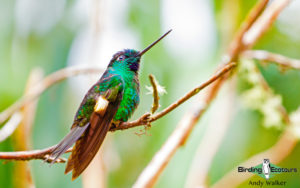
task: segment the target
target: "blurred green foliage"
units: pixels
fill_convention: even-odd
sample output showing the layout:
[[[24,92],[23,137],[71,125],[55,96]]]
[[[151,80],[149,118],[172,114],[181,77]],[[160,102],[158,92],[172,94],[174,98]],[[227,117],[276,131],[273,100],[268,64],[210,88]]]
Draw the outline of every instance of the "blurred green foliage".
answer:
[[[27,78],[31,70],[36,67],[41,67],[48,74],[66,66],[71,47],[81,28],[86,26],[81,21],[73,20],[70,13],[77,1],[72,0],[66,1],[62,15],[56,23],[48,31],[41,34],[32,28],[25,37],[19,34],[16,25],[16,7],[19,1],[7,0],[0,0],[0,110],[2,111],[22,96]],[[209,173],[209,184],[213,184],[234,167],[251,156],[268,148],[276,142],[282,130],[269,129],[262,126],[263,118],[257,111],[249,109],[241,103],[239,95],[237,99],[238,104],[236,112],[222,144],[215,157]],[[146,95],[145,85],[149,85],[148,74],[153,73],[161,84],[166,87],[168,94],[161,97],[161,110],[177,99],[193,87],[205,80],[213,71],[216,66],[220,56],[209,57],[210,61],[200,64],[195,63],[190,66],[187,62],[180,62],[162,45],[158,45],[148,54],[143,59],[140,82],[141,82],[141,103],[139,108],[132,119],[136,118],[150,109],[152,99],[151,95]],[[110,135],[113,139],[112,145],[118,153],[120,160],[120,166],[109,173],[108,187],[130,187],[144,168],[174,129],[181,116],[192,103],[193,99],[170,114],[155,122],[150,132],[151,136],[137,136],[133,134],[143,128],[142,127],[123,131],[118,131]],[[57,143],[67,132],[70,126],[77,107],[81,99],[73,95],[74,91],[66,81],[51,88],[44,93],[39,100],[32,138],[34,148],[43,148]],[[214,111],[218,109],[218,101],[222,98],[221,94],[198,124],[185,146],[178,150],[175,156],[170,162],[159,181],[156,187],[183,187],[195,152],[204,134],[210,118],[214,118]],[[126,25],[132,30],[140,42],[141,46],[145,46],[161,33],[161,1],[148,1],[128,0],[127,21]],[[213,9],[216,28],[217,47],[212,54],[221,54],[249,10],[256,2],[255,0],[247,1],[240,0],[224,1],[215,0],[211,7]],[[281,95],[283,104],[288,112],[296,111],[300,104],[300,76],[299,71],[289,70],[281,73],[276,65],[264,66],[256,64],[275,94]],[[64,165],[60,164],[50,166],[40,161],[30,161],[29,163],[33,168],[33,176],[36,187],[81,187],[81,177],[72,183],[70,174],[64,175]],[[280,23],[276,23],[257,44],[254,48],[267,50],[300,59],[300,42],[279,31]],[[10,162],[0,165],[0,187],[12,188],[17,178],[12,172],[15,162]],[[300,171],[300,149],[298,144],[291,155],[277,166],[298,168]],[[276,176],[288,182],[288,187],[300,187],[299,174],[290,176],[283,174]],[[232,15],[232,12],[223,10],[227,5],[237,12],[235,17],[229,17],[233,23],[229,33],[224,33],[224,27],[228,26],[222,15]],[[10,138],[0,144],[0,151],[13,151],[12,142],[14,141]],[[243,92],[243,85],[236,89]],[[256,176],[251,179],[256,180],[261,177]],[[247,187],[246,181],[241,187]],[[192,21],[197,24],[198,18]],[[177,40],[170,35],[171,40]],[[34,4],[34,0],[28,2]]]

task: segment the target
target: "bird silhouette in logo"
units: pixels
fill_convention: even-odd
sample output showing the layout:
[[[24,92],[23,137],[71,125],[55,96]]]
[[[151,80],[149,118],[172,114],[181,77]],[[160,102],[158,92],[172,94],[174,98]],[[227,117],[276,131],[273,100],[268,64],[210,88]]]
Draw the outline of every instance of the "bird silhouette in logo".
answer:
[[[268,180],[270,176],[270,163],[269,159],[265,159],[263,160],[262,169],[266,179]]]

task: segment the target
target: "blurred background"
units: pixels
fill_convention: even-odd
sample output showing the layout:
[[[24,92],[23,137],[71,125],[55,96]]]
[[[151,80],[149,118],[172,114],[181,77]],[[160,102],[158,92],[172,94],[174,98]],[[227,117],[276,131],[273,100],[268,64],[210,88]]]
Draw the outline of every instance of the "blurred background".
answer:
[[[35,71],[42,72],[46,75],[65,67],[77,65],[105,67],[114,53],[125,48],[141,50],[169,29],[173,29],[172,33],[143,57],[140,73],[141,93],[141,103],[131,120],[135,119],[150,109],[152,102],[152,96],[147,94],[146,86],[150,84],[147,76],[152,73],[168,92],[160,98],[160,110],[172,103],[191,89],[204,81],[214,72],[222,55],[246,14],[257,1],[229,0],[189,0],[183,1],[161,0],[148,1],[130,0],[126,1],[90,0],[0,0],[0,111],[4,110],[24,94],[29,76]],[[197,174],[191,165],[209,159],[210,163],[206,166],[208,174],[204,181],[209,185],[213,184],[237,165],[257,153],[266,150],[276,142],[285,127],[280,118],[274,117],[274,113],[263,113],[257,106],[248,104],[257,102],[249,93],[251,86],[245,86],[247,79],[242,69],[231,81],[226,84],[196,127],[186,145],[178,151],[161,176],[156,187],[188,187]],[[130,187],[171,133],[185,112],[198,98],[194,97],[171,113],[155,122],[147,135],[136,135],[143,127],[109,133],[101,152],[102,170],[103,186],[112,187]],[[41,149],[58,143],[68,132],[78,107],[86,91],[102,74],[91,74],[74,77],[54,86],[40,96],[29,140],[31,148]],[[295,58],[300,58],[300,1],[293,1],[280,15],[276,22],[257,44],[254,48],[266,50]],[[273,91],[274,95],[289,113],[296,111],[300,104],[300,71],[290,70],[283,72],[275,65],[262,66],[258,61],[253,62]],[[32,174],[32,180],[36,187],[82,187],[84,183],[83,176],[71,182],[71,174],[64,175],[65,164],[56,164],[51,166],[39,160],[28,161]],[[0,187],[23,187],[24,183],[18,170],[24,162],[0,162]],[[277,166],[285,167],[300,168],[300,148],[297,144],[291,154]],[[16,143],[18,136],[14,135],[0,143],[0,151],[11,151],[20,150]],[[277,175],[278,179],[287,180],[290,187],[300,187],[299,173]],[[202,152],[213,141],[219,142],[219,147],[213,156],[207,156]],[[261,177],[254,176],[255,181]],[[247,187],[247,183],[240,186]]]

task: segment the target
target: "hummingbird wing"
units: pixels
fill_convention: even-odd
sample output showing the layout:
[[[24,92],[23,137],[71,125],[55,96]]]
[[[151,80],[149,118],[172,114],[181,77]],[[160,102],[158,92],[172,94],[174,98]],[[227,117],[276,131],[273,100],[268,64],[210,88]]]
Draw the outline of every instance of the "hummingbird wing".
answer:
[[[109,88],[99,96],[95,105],[94,106],[94,111],[92,114],[88,123],[89,125],[82,136],[77,140],[75,146],[71,155],[68,161],[66,168],[65,173],[67,173],[73,170],[72,177],[73,180],[79,176],[86,168],[92,160],[98,151],[106,135],[109,130],[110,125],[113,118],[118,109],[118,107],[122,99],[123,93],[123,79],[119,76],[110,76]]]
[[[73,169],[73,174],[72,178],[73,180],[80,175],[89,164],[99,149],[109,129],[111,121],[118,109],[118,107],[122,99],[124,82],[120,75],[110,74],[107,70],[98,82],[89,90],[81,104],[76,116],[70,132],[64,138],[54,149],[50,154],[50,158],[54,158],[53,163],[75,143],[76,143],[68,162],[65,172],[66,174]],[[99,91],[94,90],[96,87],[101,88]]]

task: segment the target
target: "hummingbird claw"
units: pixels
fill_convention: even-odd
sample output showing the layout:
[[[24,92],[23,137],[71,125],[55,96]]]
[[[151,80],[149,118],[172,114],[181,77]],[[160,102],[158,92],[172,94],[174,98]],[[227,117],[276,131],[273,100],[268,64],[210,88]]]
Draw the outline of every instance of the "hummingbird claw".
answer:
[[[142,116],[141,116],[140,120],[141,124],[145,125],[150,124],[151,117],[151,113],[146,113]]]
[[[54,159],[55,158],[50,157],[50,155],[45,155],[44,158],[43,162],[46,163],[52,163]],[[56,159],[54,163],[65,163],[67,160],[64,158],[60,158]]]

